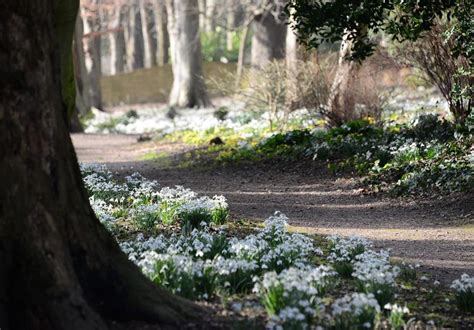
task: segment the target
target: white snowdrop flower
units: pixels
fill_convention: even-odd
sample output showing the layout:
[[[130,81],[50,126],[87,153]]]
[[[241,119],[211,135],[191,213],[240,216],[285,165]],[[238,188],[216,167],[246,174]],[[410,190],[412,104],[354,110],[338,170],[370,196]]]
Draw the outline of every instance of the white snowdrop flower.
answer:
[[[469,275],[465,273],[461,275],[461,278],[453,281],[450,287],[451,288],[458,292],[466,292],[470,291],[473,292],[474,290],[474,277],[469,276]]]
[[[427,276],[421,276],[420,279],[421,281],[425,281],[425,282],[429,280]]]

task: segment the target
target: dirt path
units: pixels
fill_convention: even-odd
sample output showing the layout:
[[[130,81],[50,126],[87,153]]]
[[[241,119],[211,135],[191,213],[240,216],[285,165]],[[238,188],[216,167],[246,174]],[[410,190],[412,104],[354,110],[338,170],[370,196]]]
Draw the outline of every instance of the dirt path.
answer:
[[[392,248],[392,255],[414,264],[421,263],[423,270],[431,272],[432,278],[447,283],[464,272],[474,275],[474,196],[463,194],[440,199],[410,201],[363,195],[355,186],[354,180],[331,175],[323,168],[319,168],[313,164],[279,164],[237,165],[209,169],[171,166],[170,159],[142,161],[143,156],[153,151],[181,159],[178,154],[188,151],[189,147],[181,145],[145,143],[137,143],[135,136],[114,135],[102,136],[81,134],[72,136],[80,161],[106,163],[110,169],[122,175],[137,171],[151,179],[155,179],[162,185],[182,185],[206,195],[222,194],[227,197],[234,218],[263,220],[277,209],[288,215],[292,224],[299,230],[324,234],[361,235],[372,239],[377,247]]]

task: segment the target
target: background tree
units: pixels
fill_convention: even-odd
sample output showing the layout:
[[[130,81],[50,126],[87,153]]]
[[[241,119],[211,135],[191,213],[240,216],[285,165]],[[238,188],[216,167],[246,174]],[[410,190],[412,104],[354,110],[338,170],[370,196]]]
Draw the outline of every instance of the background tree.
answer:
[[[201,44],[199,36],[199,17],[198,4],[197,0],[168,0],[166,4],[171,54],[173,73],[173,84],[168,103],[172,106],[193,108],[191,107],[207,107],[210,103],[203,78],[202,65]]]
[[[141,21],[141,28],[143,40],[143,58],[144,68],[151,68],[155,60],[152,44],[152,38],[150,28],[150,22],[148,10],[148,2],[141,0],[143,1],[139,1],[139,9]]]
[[[154,5],[153,12],[154,10],[156,37],[156,62],[158,66],[162,66],[168,62],[169,52],[169,37],[167,27],[167,15],[166,11],[165,0],[155,0]]]
[[[140,14],[137,0],[130,0],[127,10],[128,16],[127,24],[125,27],[124,32],[126,44],[126,48],[127,70],[131,72],[144,66],[143,59],[143,42],[141,25]]]
[[[262,68],[275,59],[282,59],[285,57],[286,39],[287,28],[286,23],[286,19],[282,14],[283,7],[286,1],[272,1],[265,1],[260,5],[268,8],[268,9],[257,14],[253,17],[252,28],[253,34],[252,38],[251,59],[251,63],[253,67]]]
[[[67,129],[66,110],[60,84],[63,69],[57,46],[63,42],[70,42],[73,37],[58,32],[59,26],[72,31],[75,22],[78,2],[71,0],[45,0],[27,1],[5,0],[0,3],[0,45],[0,71],[0,176],[4,189],[0,190],[0,308],[0,328],[5,329],[107,329],[107,320],[143,320],[157,322],[176,327],[203,315],[201,309],[156,287],[123,254],[115,241],[95,217],[84,189],[74,151]]]
[[[113,75],[120,73],[124,71],[125,63],[125,42],[123,28],[123,6],[120,1],[110,8],[110,31],[108,35],[109,37],[110,63],[111,63],[110,70],[110,74]]]
[[[87,75],[86,82],[84,85],[84,90],[90,102],[90,106],[98,109],[102,109],[102,98],[100,86],[101,68],[101,40],[99,31],[100,23],[98,0],[92,0],[84,6],[81,6],[81,15],[83,31],[83,45],[86,71]]]

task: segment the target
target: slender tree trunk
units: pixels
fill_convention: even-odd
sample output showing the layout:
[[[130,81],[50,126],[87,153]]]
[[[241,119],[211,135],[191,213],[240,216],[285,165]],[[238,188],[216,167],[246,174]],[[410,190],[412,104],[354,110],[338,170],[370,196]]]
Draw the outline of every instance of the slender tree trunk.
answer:
[[[155,0],[155,6],[154,6],[156,34],[157,38],[156,47],[156,62],[158,66],[162,66],[168,62],[169,52],[169,37],[167,27],[167,17],[166,8],[164,0]]]
[[[143,40],[143,63],[145,68],[151,68],[155,60],[153,50],[152,43],[152,39],[149,27],[149,17],[148,12],[147,5],[144,1],[140,1],[139,6],[141,22],[141,28]]]
[[[129,6],[128,11],[128,23],[125,32],[126,49],[127,65],[127,70],[130,72],[143,67],[143,47],[141,31],[140,16],[137,1],[133,0]]]
[[[85,91],[90,99],[90,106],[100,109],[102,108],[102,98],[100,85],[101,69],[101,46],[100,37],[94,34],[97,23],[97,17],[89,17],[84,11],[82,17],[83,24],[84,40],[83,42],[85,58],[86,69],[88,76],[88,83],[87,88]]]
[[[53,25],[53,1],[45,0],[25,1],[5,0],[0,2],[0,42],[2,46],[0,61],[0,177],[4,189],[0,189],[0,324],[1,330],[16,329],[108,329],[106,320],[139,320],[157,322],[169,327],[180,328],[191,320],[202,317],[202,309],[187,301],[173,296],[153,285],[123,254],[117,244],[95,217],[84,189],[73,147],[66,126],[66,118],[60,91],[61,68]],[[68,18],[68,23],[74,25],[74,18]]]
[[[234,0],[227,0],[226,6],[227,4],[226,25],[226,48],[229,52],[233,50],[233,39],[236,20],[236,14],[238,3],[238,1]]]
[[[251,54],[251,63],[253,67],[261,68],[267,66],[273,59],[283,59],[285,55],[285,46],[287,26],[284,22],[277,21],[274,16],[269,13],[262,15],[255,18],[252,25],[253,27],[253,32]]]
[[[206,0],[198,0],[199,18],[199,27],[200,31],[205,31],[206,11]]]
[[[290,70],[294,70],[298,60],[298,46],[296,30],[295,32],[289,24],[287,27],[286,41],[285,60],[286,58],[287,68]]]
[[[243,72],[244,61],[246,44],[249,33],[249,29],[250,31],[249,25],[246,25],[243,30],[242,35],[240,40],[238,58],[235,85],[237,89],[240,85],[241,80]]]
[[[301,74],[301,70],[298,70],[298,62],[299,58],[298,53],[298,45],[296,32],[292,28],[289,24],[287,28],[286,43],[286,57],[285,55],[287,73],[286,77],[287,81],[286,94],[286,105],[289,110],[296,110],[299,106],[300,100],[300,96],[298,92],[300,88],[299,83]]]
[[[74,38],[73,55],[76,89],[76,109],[80,115],[85,115],[90,111],[91,107],[91,100],[90,95],[88,92],[90,89],[90,78],[86,68],[85,59],[84,47],[83,40],[83,23],[80,15],[78,15],[76,20],[75,27]]]
[[[204,29],[205,32],[211,32],[215,30],[215,25],[216,19],[215,21],[216,4],[215,0],[206,0],[205,5]]]
[[[327,116],[330,122],[330,125],[340,125],[356,118],[354,94],[351,90],[351,87],[357,76],[361,66],[358,62],[348,60],[345,58],[351,54],[352,42],[345,37],[341,44],[337,69],[335,74],[330,93],[328,103],[328,112]]]
[[[121,6],[117,4],[117,8],[118,7],[114,13],[112,27],[111,25],[112,30],[109,34],[110,55],[111,69],[110,71],[111,75],[115,75],[124,71],[125,62],[124,64],[125,46],[124,33],[122,27],[122,21]]]
[[[207,94],[204,81],[202,69],[202,64],[201,45],[199,35],[199,17],[197,0],[167,0],[168,22],[168,29],[170,36],[170,46],[172,59],[173,77],[173,84],[169,100],[170,106],[185,107],[205,107],[210,105],[210,101]]]

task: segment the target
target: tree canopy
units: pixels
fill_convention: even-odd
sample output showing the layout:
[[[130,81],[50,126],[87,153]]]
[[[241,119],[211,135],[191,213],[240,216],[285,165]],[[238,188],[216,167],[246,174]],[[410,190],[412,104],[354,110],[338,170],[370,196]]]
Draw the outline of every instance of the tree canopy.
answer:
[[[437,19],[444,18],[457,21],[452,32],[456,32],[457,44],[456,53],[472,59],[473,51],[474,28],[472,22],[472,0],[383,0],[336,0],[332,1],[310,0],[291,0],[286,8],[288,15],[291,11],[294,20],[293,27],[297,28],[300,39],[305,45],[311,48],[319,46],[322,42],[338,42],[345,36],[353,42],[352,52],[350,58],[354,60],[361,60],[371,55],[374,50],[375,42],[369,37],[371,33],[376,33],[382,31],[398,41],[415,40],[419,38],[423,32],[430,30],[435,23]]]

